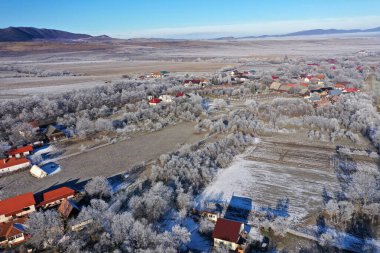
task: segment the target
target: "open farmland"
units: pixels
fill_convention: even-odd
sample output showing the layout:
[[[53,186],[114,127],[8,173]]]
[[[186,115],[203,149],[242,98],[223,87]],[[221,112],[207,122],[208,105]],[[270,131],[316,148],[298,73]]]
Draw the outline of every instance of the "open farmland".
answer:
[[[63,168],[60,172],[42,179],[33,178],[27,171],[5,176],[0,178],[0,186],[4,197],[12,196],[16,194],[20,194],[28,191],[37,192],[47,189],[56,185],[65,184],[72,185],[86,181],[91,178],[97,176],[102,176],[109,177],[121,173],[126,172],[134,166],[157,158],[162,154],[175,150],[180,145],[186,143],[193,143],[203,138],[203,135],[194,134],[194,125],[191,123],[181,123],[156,132],[144,134],[127,140],[118,142],[104,147],[56,161]],[[138,175],[130,175],[131,180],[135,180]]]
[[[329,57],[333,55],[340,56],[357,52],[365,48],[369,50],[375,50],[379,43],[379,38],[375,36],[370,36],[362,38],[348,36],[340,38],[319,37],[307,38],[300,37],[294,38],[270,39],[235,40],[182,41],[128,40],[94,41],[87,44],[79,43],[37,42],[0,43],[0,66],[6,65],[35,67],[43,70],[56,71],[66,70],[78,74],[82,74],[86,76],[34,77],[12,77],[8,71],[0,74],[8,77],[0,79],[0,99],[12,98],[43,93],[54,93],[81,88],[87,88],[102,84],[106,81],[112,81],[120,79],[122,75],[143,74],[161,70],[167,70],[173,73],[194,73],[200,75],[204,73],[212,73],[223,67],[231,65],[244,65],[247,61],[256,59],[267,60],[276,60],[283,59],[284,55],[298,57],[313,56],[317,55]],[[258,69],[270,70],[274,66],[254,66]]]
[[[252,198],[254,207],[268,207],[275,208],[278,200],[289,199],[289,214],[294,220],[298,220],[322,208],[322,194],[323,188],[330,190],[338,189],[339,185],[334,170],[330,165],[330,157],[334,154],[335,150],[327,147],[319,147],[289,143],[273,142],[262,140],[243,155],[237,158],[229,168],[221,170],[215,182],[205,189],[203,194],[203,198],[215,198],[228,201],[232,195],[244,196]]]

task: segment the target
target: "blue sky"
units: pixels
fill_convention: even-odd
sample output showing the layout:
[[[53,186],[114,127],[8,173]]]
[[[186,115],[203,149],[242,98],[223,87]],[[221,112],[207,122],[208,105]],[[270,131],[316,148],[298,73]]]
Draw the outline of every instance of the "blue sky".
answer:
[[[355,28],[371,28],[380,26],[380,1],[376,0],[234,0],[128,0],[0,0],[0,28],[11,26],[31,26],[41,28],[48,28],[99,35],[106,34],[115,37],[125,38],[138,37],[196,38],[204,38],[224,36],[237,36],[271,34],[278,34],[308,29],[323,28],[338,28],[342,29]]]

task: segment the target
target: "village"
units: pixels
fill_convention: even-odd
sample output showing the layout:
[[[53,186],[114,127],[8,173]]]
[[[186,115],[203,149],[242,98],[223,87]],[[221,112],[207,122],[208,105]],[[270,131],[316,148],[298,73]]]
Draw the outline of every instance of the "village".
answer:
[[[177,106],[196,101],[202,101],[203,110],[214,109],[205,116],[196,116],[194,121],[201,123],[209,116],[215,122],[232,111],[242,108],[249,109],[245,102],[253,99],[260,101],[271,101],[277,98],[296,99],[293,101],[302,101],[315,110],[336,104],[345,97],[373,90],[376,77],[373,73],[376,69],[375,65],[366,66],[358,65],[353,67],[355,75],[369,74],[366,80],[361,80],[360,85],[343,78],[339,82],[330,75],[340,67],[340,62],[336,59],[328,58],[318,63],[310,62],[303,65],[309,71],[295,75],[287,73],[291,77],[285,78],[276,71],[259,75],[260,70],[241,70],[235,67],[228,67],[216,73],[196,76],[181,75],[164,70],[127,78],[130,82],[139,81],[165,82],[170,79],[176,83],[171,89],[147,92],[139,102],[146,111],[164,111],[166,106],[172,105]],[[81,185],[76,188],[67,186],[51,187],[38,192],[28,192],[6,197],[0,201],[0,243],[3,248],[18,247],[32,238],[33,234],[27,232],[28,217],[34,212],[55,209],[66,224],[63,230],[78,233],[96,221],[92,219],[86,219],[74,224],[67,221],[77,217],[83,207],[87,206],[91,198]],[[214,249],[225,249],[238,252],[267,251],[273,243],[270,238],[271,230],[265,230],[261,223],[252,223],[252,215],[259,215],[253,211],[251,197],[235,195],[227,202],[212,203],[207,201],[201,204],[195,200],[189,212],[189,217],[196,222],[200,222],[199,227],[205,227],[198,236],[208,238],[208,246]],[[44,178],[58,176],[61,170],[60,161],[52,162],[46,155],[36,159],[34,155],[55,146],[73,142],[83,142],[91,138],[77,139],[75,131],[69,131],[69,127],[54,119],[43,121],[39,120],[29,121],[26,128],[18,130],[22,145],[9,141],[4,147],[1,155],[0,174],[2,178],[17,177],[17,173],[28,173],[32,176],[27,180],[40,180]],[[259,214],[261,220],[268,216],[280,216],[274,207],[273,211]],[[201,142],[206,144],[213,136],[211,131]],[[222,138],[216,131],[216,140]],[[82,155],[82,151],[72,155]],[[254,137],[259,137],[255,130]],[[105,86],[113,84],[106,82]],[[133,182],[127,187],[133,187]]]

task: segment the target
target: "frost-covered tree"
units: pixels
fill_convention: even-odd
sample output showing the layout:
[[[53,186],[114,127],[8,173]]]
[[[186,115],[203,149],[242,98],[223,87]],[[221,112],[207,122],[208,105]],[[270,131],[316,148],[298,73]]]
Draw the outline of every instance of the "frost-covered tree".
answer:
[[[90,195],[92,197],[98,197],[102,198],[105,197],[109,197],[111,194],[112,189],[108,181],[105,177],[99,176],[97,176],[92,179],[85,185],[85,189],[86,193]]]
[[[60,216],[56,211],[50,210],[42,212],[37,212],[31,213],[28,220],[26,224],[27,226],[27,232],[32,235],[31,240],[27,242],[30,243],[36,247],[41,249],[46,248],[55,247],[57,243],[63,235],[64,230],[63,221]]]

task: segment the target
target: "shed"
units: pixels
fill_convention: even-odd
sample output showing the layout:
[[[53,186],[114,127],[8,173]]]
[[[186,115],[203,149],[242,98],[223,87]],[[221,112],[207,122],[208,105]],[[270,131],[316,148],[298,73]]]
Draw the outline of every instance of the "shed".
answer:
[[[46,172],[36,165],[35,166],[34,164],[30,170],[30,174],[35,177],[38,178],[43,178],[47,176],[48,175],[47,172]]]
[[[51,141],[56,141],[62,139],[64,139],[66,137],[63,131],[59,129],[55,126],[53,125],[49,125],[46,132],[46,135],[50,142]]]

